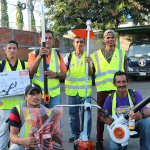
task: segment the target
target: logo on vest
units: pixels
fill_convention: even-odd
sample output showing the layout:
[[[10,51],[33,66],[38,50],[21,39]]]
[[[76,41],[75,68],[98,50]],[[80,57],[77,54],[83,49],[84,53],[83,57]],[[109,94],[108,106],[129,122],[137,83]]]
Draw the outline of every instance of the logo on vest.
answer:
[[[115,53],[115,55],[114,59],[118,59],[117,55]]]
[[[0,99],[0,108],[3,104],[3,103]]]
[[[101,58],[100,57],[100,61],[103,61],[105,59]]]
[[[83,65],[83,61],[81,61],[81,65]]]
[[[73,67],[75,67],[75,64],[70,65]]]
[[[53,59],[51,59],[51,63],[54,63]]]

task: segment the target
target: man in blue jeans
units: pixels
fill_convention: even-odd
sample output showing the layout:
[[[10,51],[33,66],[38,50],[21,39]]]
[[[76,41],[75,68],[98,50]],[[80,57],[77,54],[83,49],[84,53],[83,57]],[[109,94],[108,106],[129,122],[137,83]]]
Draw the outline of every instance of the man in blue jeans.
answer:
[[[117,88],[117,91],[113,92],[113,95],[110,95],[107,97],[105,102],[103,108],[108,111],[111,115],[115,114],[118,116],[125,113],[131,109],[133,106],[134,108],[134,100],[136,105],[138,103],[142,100],[142,98],[141,94],[137,91],[132,90],[133,92],[132,96],[130,90],[128,90],[127,87],[129,84],[126,73],[120,71],[115,73],[113,81],[114,86],[118,87]],[[140,150],[150,150],[150,137],[149,139],[150,131],[150,119],[147,117],[150,117],[150,112],[146,106],[145,106],[138,112],[134,113],[131,117],[131,119],[135,119],[135,131],[137,131],[139,135],[140,139]],[[127,148],[127,146],[122,147],[121,144],[115,143],[110,137],[109,146],[110,150],[126,150]],[[107,118],[103,115],[102,114],[100,118],[101,122],[111,125],[114,120],[112,117]],[[133,95],[134,93],[134,97]]]
[[[80,104],[85,98],[85,91],[86,67],[86,63],[88,63],[88,76],[87,95],[87,102],[89,103],[91,102],[91,98],[88,98],[91,96],[92,88],[92,80],[91,76],[93,72],[93,70],[91,66],[91,57],[87,56],[86,57],[86,52],[83,51],[84,47],[86,44],[84,39],[76,36],[74,39],[73,46],[74,44],[75,50],[71,54],[67,54],[64,59],[64,61],[67,67],[68,67],[67,76],[65,80],[65,92],[67,96],[67,100],[69,105],[73,105]],[[68,139],[69,142],[73,142],[77,139],[79,138],[81,131],[80,126],[79,107],[69,107],[70,125],[72,136],[72,137]],[[90,138],[91,128],[91,109],[88,113],[88,123],[87,130],[88,138]],[[82,115],[83,111],[80,107],[81,117],[82,119]],[[70,57],[70,62],[69,60]]]

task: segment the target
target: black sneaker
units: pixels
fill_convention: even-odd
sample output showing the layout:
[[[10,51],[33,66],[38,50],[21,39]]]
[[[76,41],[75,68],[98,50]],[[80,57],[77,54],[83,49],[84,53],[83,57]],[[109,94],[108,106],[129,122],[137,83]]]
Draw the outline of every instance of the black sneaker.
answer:
[[[96,149],[94,150],[103,150],[103,141],[97,141],[96,144]]]
[[[72,137],[68,139],[68,142],[72,143],[73,142],[78,139],[74,137]]]

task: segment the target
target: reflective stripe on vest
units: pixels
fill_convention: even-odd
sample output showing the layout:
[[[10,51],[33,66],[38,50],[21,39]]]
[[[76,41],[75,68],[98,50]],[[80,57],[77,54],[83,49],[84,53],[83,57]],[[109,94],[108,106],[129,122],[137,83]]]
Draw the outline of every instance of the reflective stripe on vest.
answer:
[[[39,66],[37,70],[37,73],[34,74],[32,81],[32,83],[35,83],[39,85],[42,89],[43,96],[42,96],[44,99],[44,74],[43,59],[41,59]],[[60,95],[60,84],[59,79],[58,79],[52,78],[54,79],[48,79],[48,87],[49,91],[48,91],[49,93],[48,94],[52,97],[56,97],[54,96]],[[53,70],[52,71],[60,73],[61,72],[59,66],[60,68],[60,60],[58,56],[58,55],[55,50],[51,50],[51,57],[49,65],[49,70]],[[31,53],[35,54],[35,51],[31,52],[29,55],[29,57]]]
[[[28,133],[28,127],[26,123],[24,121],[24,123],[21,128],[20,131],[20,132],[18,136],[22,138],[23,137],[28,137],[27,131]],[[19,105],[16,105],[17,111],[18,109],[19,117],[20,115],[21,110]]]
[[[67,95],[74,96],[78,94],[79,94],[80,97],[85,97],[85,88],[86,72],[86,64],[85,60],[86,52],[83,52],[83,54],[80,61],[79,65],[78,65],[75,54],[75,50],[73,53],[72,51],[72,57],[70,62],[68,71],[67,72],[67,76],[65,80],[65,91]],[[88,76],[87,95],[88,96],[90,96],[92,91],[92,80],[91,76]]]
[[[113,78],[115,73],[120,70],[123,71],[124,71],[124,63],[125,51],[121,50],[118,50],[116,47],[113,55],[110,63],[110,65],[104,57],[101,51],[101,50],[96,51],[92,56],[93,62],[96,70],[95,73],[95,82],[97,90],[98,91],[105,91],[116,90],[116,88],[113,84]]]
[[[16,105],[19,103],[23,102],[24,101],[25,101],[24,95],[14,95],[16,96],[1,97],[0,98],[1,103],[0,108],[1,109],[11,109]],[[4,67],[4,71],[2,72],[7,72],[12,71],[10,67],[9,63],[6,58],[6,62]],[[21,63],[21,62],[18,58],[18,64],[16,70],[16,71],[21,70],[23,70]],[[25,65],[26,67],[28,66],[26,65]]]
[[[115,92],[113,97],[112,104],[112,115],[115,114],[116,114],[116,107],[117,99],[116,101],[117,96],[117,92]],[[132,107],[133,109],[134,105],[131,98],[129,93],[127,88],[128,97],[130,106],[131,109]]]

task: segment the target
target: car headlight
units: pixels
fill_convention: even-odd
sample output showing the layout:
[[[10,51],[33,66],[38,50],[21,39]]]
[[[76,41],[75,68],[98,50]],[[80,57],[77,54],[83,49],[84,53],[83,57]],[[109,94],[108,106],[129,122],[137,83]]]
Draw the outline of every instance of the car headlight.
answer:
[[[129,67],[128,66],[128,71],[133,71],[133,68]]]

